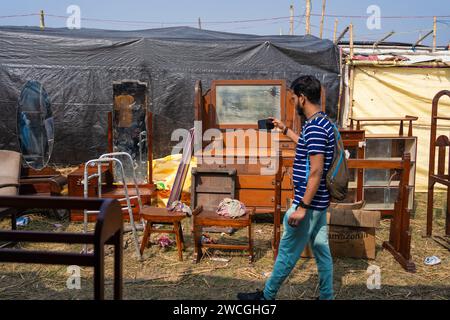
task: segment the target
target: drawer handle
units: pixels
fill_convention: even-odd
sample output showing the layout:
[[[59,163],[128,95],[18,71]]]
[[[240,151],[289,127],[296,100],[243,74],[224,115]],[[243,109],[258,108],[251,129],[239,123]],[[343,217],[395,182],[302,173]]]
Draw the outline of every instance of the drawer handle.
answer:
[[[280,147],[284,148],[288,148],[291,146],[289,144],[285,143],[280,145],[282,146]]]

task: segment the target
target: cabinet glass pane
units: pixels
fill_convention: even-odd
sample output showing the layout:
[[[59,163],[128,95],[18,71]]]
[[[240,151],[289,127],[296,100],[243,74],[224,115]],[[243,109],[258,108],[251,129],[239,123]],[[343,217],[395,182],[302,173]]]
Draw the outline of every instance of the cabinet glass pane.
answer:
[[[402,157],[405,151],[405,139],[380,139],[367,139],[366,144],[366,158],[392,158],[390,157],[398,158]]]
[[[366,158],[387,158],[391,157],[391,141],[393,140],[387,139],[367,139],[366,144],[366,151],[365,149],[366,155],[365,153]]]
[[[277,85],[221,85],[216,87],[216,111],[218,124],[256,124],[257,120],[273,117],[280,118],[281,108],[281,86]]]
[[[398,196],[398,188],[364,188],[364,199],[366,203],[366,208],[375,209],[392,209],[396,200]]]
[[[364,186],[384,187],[391,186],[398,186],[399,182],[400,175],[393,170],[379,169],[366,169],[364,172]]]

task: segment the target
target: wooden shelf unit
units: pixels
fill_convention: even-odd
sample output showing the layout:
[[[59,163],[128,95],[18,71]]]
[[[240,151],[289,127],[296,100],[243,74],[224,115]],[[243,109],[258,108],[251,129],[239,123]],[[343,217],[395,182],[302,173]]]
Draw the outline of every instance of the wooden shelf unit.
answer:
[[[403,154],[407,153],[411,155],[411,164],[408,187],[410,189],[408,201],[408,210],[414,210],[414,199],[416,171],[417,147],[417,137],[413,136],[385,135],[373,135],[367,134],[365,141],[365,159],[377,160],[381,161],[386,160],[390,160],[401,161]],[[389,169],[365,169],[362,189],[363,191],[363,197],[366,203],[365,209],[369,209],[376,206],[380,207],[393,206],[398,192],[400,181],[400,176],[395,170]]]

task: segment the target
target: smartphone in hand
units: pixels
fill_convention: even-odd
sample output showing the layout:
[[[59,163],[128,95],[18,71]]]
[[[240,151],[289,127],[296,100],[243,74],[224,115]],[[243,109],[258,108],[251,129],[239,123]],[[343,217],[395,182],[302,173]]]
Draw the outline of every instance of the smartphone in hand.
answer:
[[[274,129],[275,126],[274,125],[273,121],[270,119],[261,119],[263,120],[258,120],[258,129],[261,130],[265,130],[269,131]]]

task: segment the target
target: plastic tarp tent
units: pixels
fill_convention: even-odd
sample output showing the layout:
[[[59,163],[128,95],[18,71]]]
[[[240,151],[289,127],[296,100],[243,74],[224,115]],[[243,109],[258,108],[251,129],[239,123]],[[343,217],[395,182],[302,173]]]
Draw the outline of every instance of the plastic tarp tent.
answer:
[[[202,80],[204,89],[208,88],[213,79],[284,79],[289,83],[299,76],[305,74],[315,75],[325,86],[327,93],[327,110],[331,117],[336,117],[339,88],[339,50],[331,41],[309,36],[257,36],[216,32],[184,27],[156,29],[137,31],[114,31],[91,29],[72,30],[47,28],[43,31],[33,27],[0,27],[0,149],[18,149],[16,121],[17,100],[21,89],[27,80],[36,80],[42,83],[50,97],[55,119],[55,143],[50,163],[62,165],[78,164],[99,155],[107,150],[107,112],[112,111],[112,82],[127,79],[141,80],[149,84],[149,108],[153,113],[153,152],[155,157],[161,157],[171,153],[171,132],[177,128],[189,128],[193,126],[194,113],[193,106],[195,80]]]
[[[354,117],[361,117],[400,116],[409,115],[418,116],[418,121],[414,122],[413,135],[418,136],[416,182],[416,192],[427,192],[428,178],[429,150],[432,100],[438,91],[450,89],[450,68],[430,68],[396,67],[385,68],[365,66],[355,68],[354,91],[352,113]],[[398,122],[391,125],[364,125],[367,133],[398,134]],[[440,115],[448,115],[450,111],[450,100],[446,97],[441,99],[439,110]],[[450,135],[450,122],[440,121],[438,125],[438,135]],[[436,188],[442,188],[438,184]]]

